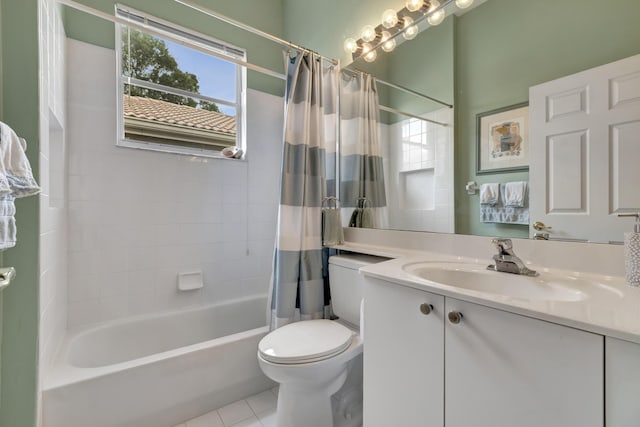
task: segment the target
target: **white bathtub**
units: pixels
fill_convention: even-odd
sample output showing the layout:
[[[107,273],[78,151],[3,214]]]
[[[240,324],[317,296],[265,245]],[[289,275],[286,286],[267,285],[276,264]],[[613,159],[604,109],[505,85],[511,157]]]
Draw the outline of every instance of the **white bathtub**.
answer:
[[[163,314],[117,321],[69,334],[50,372],[46,373],[43,394],[43,427],[171,427],[184,421],[275,385],[263,375],[258,365],[256,355],[258,341],[268,332],[265,323],[266,297],[260,296],[233,301],[223,304]]]

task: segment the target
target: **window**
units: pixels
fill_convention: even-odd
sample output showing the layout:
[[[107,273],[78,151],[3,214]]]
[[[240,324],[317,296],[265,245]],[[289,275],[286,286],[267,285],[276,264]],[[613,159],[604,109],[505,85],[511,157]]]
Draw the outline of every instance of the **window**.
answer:
[[[419,119],[412,118],[402,122],[402,171],[409,171],[434,168],[435,157],[434,130],[429,128],[434,126]]]
[[[244,50],[119,5],[115,7],[117,15],[134,23],[145,24],[145,31],[135,26],[119,25],[116,42],[119,82],[119,145],[137,148],[153,149],[162,151],[211,156],[219,156],[222,149],[231,146],[243,147],[245,75],[245,67],[238,64],[245,60],[246,54]]]

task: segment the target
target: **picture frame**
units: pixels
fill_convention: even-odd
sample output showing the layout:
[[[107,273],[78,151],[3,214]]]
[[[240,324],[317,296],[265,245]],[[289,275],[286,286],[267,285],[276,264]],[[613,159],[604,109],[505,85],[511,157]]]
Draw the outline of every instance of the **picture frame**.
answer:
[[[525,102],[477,114],[476,119],[477,154],[477,174],[483,174],[522,171],[528,170],[530,149],[529,142],[529,102]]]

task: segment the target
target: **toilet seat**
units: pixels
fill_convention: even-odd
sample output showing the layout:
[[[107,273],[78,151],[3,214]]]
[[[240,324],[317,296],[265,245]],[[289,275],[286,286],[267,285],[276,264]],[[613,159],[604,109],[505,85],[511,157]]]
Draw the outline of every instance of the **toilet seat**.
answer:
[[[279,364],[298,364],[316,362],[330,358],[345,351],[350,346],[355,332],[334,321],[321,319],[296,322],[286,325],[266,335],[260,342],[258,346],[260,356],[266,361]]]

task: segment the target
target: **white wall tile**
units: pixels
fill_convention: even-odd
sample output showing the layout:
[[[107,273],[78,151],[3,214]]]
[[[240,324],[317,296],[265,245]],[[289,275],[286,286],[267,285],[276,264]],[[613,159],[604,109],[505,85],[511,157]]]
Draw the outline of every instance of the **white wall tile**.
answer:
[[[51,151],[62,149],[57,145],[50,145],[50,119],[57,121],[64,130],[65,123],[65,98],[64,89],[60,82],[64,77],[64,62],[60,54],[63,50],[59,45],[65,42],[61,32],[61,21],[58,8],[51,1],[39,2],[40,10],[39,30],[41,34],[40,55],[41,60],[40,73],[40,133],[39,174],[37,178],[42,190],[39,199],[40,243],[39,247],[40,257],[39,275],[40,297],[40,312],[39,357],[40,381],[47,375],[48,369],[64,336],[67,318],[67,269],[68,257],[67,212],[65,207],[64,188],[60,188],[63,194],[57,194],[56,207],[50,197],[51,183],[65,184],[65,171],[57,165],[52,165],[51,157],[64,161],[64,154]],[[18,227],[18,239],[20,234]]]
[[[115,52],[70,40],[67,45],[69,80],[74,82],[68,93],[67,132],[69,143],[68,163],[69,275],[69,327],[137,314],[211,303],[250,294],[267,292],[277,212],[283,111],[281,98],[249,90],[248,127],[248,161],[238,161],[191,157],[116,147]],[[177,292],[177,273],[194,270],[203,270],[204,289],[191,292]]]

